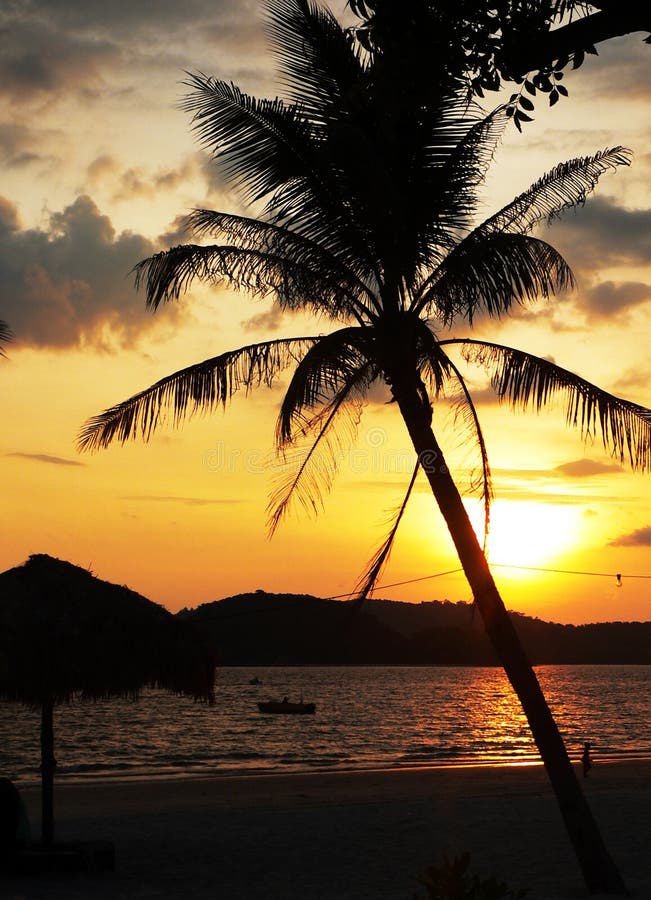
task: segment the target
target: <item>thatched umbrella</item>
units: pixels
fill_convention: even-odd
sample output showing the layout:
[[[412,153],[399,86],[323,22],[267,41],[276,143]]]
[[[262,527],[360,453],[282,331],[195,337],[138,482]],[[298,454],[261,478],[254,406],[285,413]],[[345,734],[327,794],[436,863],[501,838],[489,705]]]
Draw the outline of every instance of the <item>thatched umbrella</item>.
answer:
[[[126,588],[100,580],[84,569],[46,555],[32,555],[25,564],[0,573],[0,698],[41,709],[42,842],[49,846],[53,841],[53,781],[54,777],[53,706],[58,703],[114,697],[136,698],[144,686],[163,688],[213,703],[214,662],[211,654],[201,643],[189,623],[179,621],[163,607]]]

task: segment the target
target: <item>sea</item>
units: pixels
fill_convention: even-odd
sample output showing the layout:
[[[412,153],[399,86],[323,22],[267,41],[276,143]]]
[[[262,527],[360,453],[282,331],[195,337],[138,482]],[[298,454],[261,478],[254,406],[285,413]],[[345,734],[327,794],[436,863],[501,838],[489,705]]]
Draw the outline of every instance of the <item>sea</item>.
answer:
[[[102,781],[381,768],[532,763],[540,760],[519,703],[501,669],[470,667],[225,667],[217,672],[215,706],[211,707],[163,691],[145,690],[138,701],[112,700],[58,706],[55,711],[55,749],[58,781]],[[612,665],[537,666],[536,672],[572,759],[579,761],[584,741],[591,741],[594,761],[651,758],[651,666]],[[0,703],[0,773],[24,785],[39,781],[39,712],[14,703]],[[316,703],[315,715],[269,715],[258,712],[258,701],[285,697]]]

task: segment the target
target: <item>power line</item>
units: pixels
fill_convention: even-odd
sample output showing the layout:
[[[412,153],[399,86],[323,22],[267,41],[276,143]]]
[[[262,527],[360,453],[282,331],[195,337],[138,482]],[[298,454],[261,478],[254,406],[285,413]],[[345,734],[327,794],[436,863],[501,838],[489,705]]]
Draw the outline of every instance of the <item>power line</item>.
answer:
[[[511,564],[489,562],[490,568],[506,568],[529,571],[544,572],[554,574],[600,577],[615,579],[617,585],[621,587],[623,578],[632,579],[651,579],[651,575],[629,574],[606,572],[597,572],[574,570],[566,570]],[[415,578],[387,584],[379,585],[374,588],[374,593],[379,590],[415,583],[461,572],[462,568],[454,569]],[[353,596],[355,592],[349,592],[344,594],[334,595],[324,599],[339,599]]]
[[[643,579],[651,579],[651,575],[640,575],[616,573],[595,572],[571,570],[565,570],[528,566],[498,563],[488,563],[492,568],[496,567],[516,569],[520,570],[537,571],[558,574],[576,575],[600,577],[615,578],[620,580],[624,577],[628,578]]]
[[[379,585],[374,588],[374,591],[382,589],[390,588],[432,579],[452,574],[454,574],[464,571],[461,567],[455,569],[407,580],[387,584]],[[330,596],[324,599],[334,600],[353,596],[355,592],[348,592],[343,594]]]

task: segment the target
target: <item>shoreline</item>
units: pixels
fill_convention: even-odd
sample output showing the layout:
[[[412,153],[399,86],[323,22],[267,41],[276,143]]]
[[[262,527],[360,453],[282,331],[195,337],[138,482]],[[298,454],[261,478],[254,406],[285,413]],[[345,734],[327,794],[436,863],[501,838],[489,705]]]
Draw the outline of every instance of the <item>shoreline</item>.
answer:
[[[129,774],[117,769],[115,774],[106,772],[94,774],[74,773],[54,776],[57,787],[80,785],[133,784],[220,779],[288,777],[306,775],[319,776],[354,773],[362,774],[387,772],[468,769],[510,769],[544,766],[540,757],[532,758],[490,760],[456,759],[439,760],[429,763],[397,764],[373,764],[366,766],[342,765],[287,768],[249,769],[244,768],[195,770],[164,772],[149,771]],[[641,752],[637,754],[624,755],[606,754],[597,758],[598,765],[618,765],[651,763],[651,753]],[[19,775],[11,778],[21,791],[38,788],[41,776],[25,778]],[[573,760],[574,766],[579,767],[579,760]]]
[[[529,888],[528,900],[581,900],[588,897],[543,766],[539,765],[409,767],[385,769],[183,778],[100,784],[62,783],[55,786],[55,817],[59,839],[113,840],[116,848],[117,870],[104,876],[76,876],[72,881],[49,877],[13,879],[11,894],[0,893],[0,898],[19,896],[27,900],[228,900],[409,900],[419,891],[418,877],[443,858],[471,852],[471,869],[482,877],[497,876],[514,888]],[[607,845],[635,898],[645,900],[651,897],[651,865],[647,860],[651,827],[648,812],[651,796],[651,760],[607,762],[598,759],[589,779],[581,780]],[[34,786],[21,788],[33,827],[38,824],[39,789]]]

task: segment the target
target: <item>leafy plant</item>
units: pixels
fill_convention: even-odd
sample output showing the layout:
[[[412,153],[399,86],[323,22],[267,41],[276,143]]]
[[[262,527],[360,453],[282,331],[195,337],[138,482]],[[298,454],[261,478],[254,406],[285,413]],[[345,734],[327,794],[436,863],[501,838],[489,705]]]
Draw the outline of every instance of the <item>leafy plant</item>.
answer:
[[[426,895],[414,895],[413,900],[521,900],[528,894],[525,889],[513,889],[495,877],[483,878],[469,872],[470,862],[470,854],[466,852],[451,860],[444,856],[441,865],[429,867],[425,876],[420,879],[426,890]]]

